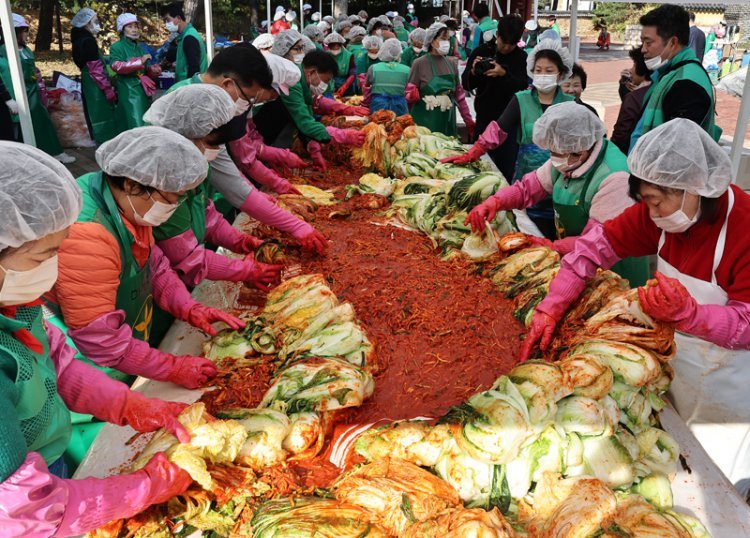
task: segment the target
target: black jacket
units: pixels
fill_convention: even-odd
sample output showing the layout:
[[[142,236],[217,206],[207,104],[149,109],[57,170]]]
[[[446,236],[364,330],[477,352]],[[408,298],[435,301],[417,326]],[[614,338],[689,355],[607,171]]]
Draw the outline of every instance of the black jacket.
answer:
[[[467,66],[463,74],[462,83],[467,91],[476,90],[475,107],[478,124],[485,124],[496,119],[500,116],[516,92],[528,88],[528,77],[526,71],[527,54],[521,49],[517,48],[507,55],[503,55],[497,52],[495,41],[482,45],[473,51],[468,60]],[[505,77],[489,77],[482,75],[472,75],[470,70],[476,57],[493,57],[497,63],[506,69],[507,73]]]
[[[87,30],[83,28],[78,28],[74,27],[71,31],[72,53],[74,62],[79,69],[83,70],[89,61],[94,61],[99,59],[99,48],[95,36]]]

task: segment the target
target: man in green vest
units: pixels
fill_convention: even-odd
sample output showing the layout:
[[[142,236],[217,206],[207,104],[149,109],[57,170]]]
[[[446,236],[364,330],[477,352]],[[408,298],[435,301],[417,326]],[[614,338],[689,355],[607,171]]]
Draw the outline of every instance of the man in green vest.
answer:
[[[652,77],[653,83],[644,97],[644,104],[640,119],[633,132],[630,143],[631,150],[642,135],[660,125],[678,117],[689,119],[698,124],[717,141],[722,131],[714,124],[714,114],[715,106],[712,85],[708,75],[693,51],[689,46],[689,14],[684,8],[675,5],[665,4],[647,13],[640,18],[642,49],[646,65],[653,72]]]
[[[472,16],[477,22],[477,26],[474,30],[471,50],[475,49],[484,42],[483,37],[484,33],[488,31],[493,31],[493,36],[497,28],[498,22],[490,18],[488,5],[484,3],[478,3],[474,8],[472,12]]]
[[[208,66],[206,45],[203,39],[191,23],[186,22],[182,4],[168,4],[161,12],[167,29],[170,33],[177,32],[178,35],[176,39],[177,53],[175,65],[175,81],[179,82],[188,79],[197,73],[205,71]]]

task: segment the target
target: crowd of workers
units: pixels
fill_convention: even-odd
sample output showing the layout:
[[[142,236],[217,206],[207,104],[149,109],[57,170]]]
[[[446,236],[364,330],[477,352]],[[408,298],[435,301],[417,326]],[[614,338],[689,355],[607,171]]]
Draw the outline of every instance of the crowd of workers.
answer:
[[[0,527],[15,536],[75,535],[138,512],[185,490],[190,476],[159,454],[141,471],[102,479],[69,480],[66,467],[79,461],[104,421],[150,432],[163,426],[184,442],[189,436],[175,419],[185,405],[145,397],[127,387],[136,375],[196,389],[216,376],[215,365],[202,357],[169,355],[156,347],[175,317],[213,335],[217,321],[238,329],[243,321],[193,300],[189,289],[206,279],[244,282],[266,291],[278,281],[282,267],[254,261],[253,253],[261,241],[230,226],[238,211],[297,238],[304,251],[325,256],[327,240],[311,226],[278,207],[269,193],[298,193],[278,172],[280,168],[326,167],[322,145],[362,146],[362,131],[324,126],[319,116],[330,114],[363,116],[384,109],[411,114],[418,125],[450,135],[457,133],[457,111],[475,141],[467,153],[445,161],[466,164],[488,153],[512,184],[473,209],[466,221],[477,231],[500,210],[525,209],[541,234],[534,240],[563,254],[560,272],[537,310],[519,358],[529,359],[537,343],[546,348],[557,324],[598,267],[613,268],[639,287],[650,276],[647,256],[658,255],[656,282],[638,291],[644,312],[679,329],[672,401],[723,470],[737,485],[750,476],[750,458],[744,445],[750,414],[740,395],[750,372],[745,351],[750,345],[750,257],[744,225],[750,197],[732,185],[729,158],[717,143],[712,86],[689,44],[689,14],[679,6],[663,5],[641,17],[643,47],[632,51],[633,67],[623,82],[624,108],[611,138],[597,113],[580,100],[587,76],[572,60],[555,25],[543,32],[512,14],[491,21],[485,5],[477,4],[470,40],[457,35],[457,22],[447,17],[421,29],[412,9],[408,15],[309,17],[301,33],[282,9],[269,33],[220,51],[208,64],[203,40],[176,5],[164,9],[165,25],[174,34],[176,84],[152,103],[161,60],[140,48],[138,17],[124,12],[116,22],[122,37],[104,58],[95,40],[100,27],[95,11],[83,7],[73,19],[73,47],[100,169],[75,179],[60,162],[61,149],[39,142],[39,149],[13,141],[0,142],[0,375]],[[707,422],[728,423],[719,448],[698,426]],[[31,55],[25,70],[30,101],[39,81]],[[24,52],[28,23],[14,14],[19,47]],[[35,129],[45,128],[42,101],[31,113]],[[245,256],[237,260],[215,252],[215,245]],[[363,103],[349,106],[339,99],[361,93]],[[467,91],[476,93],[474,115],[466,100]],[[462,74],[458,63],[468,50],[467,66]],[[289,150],[298,139],[301,154]]]

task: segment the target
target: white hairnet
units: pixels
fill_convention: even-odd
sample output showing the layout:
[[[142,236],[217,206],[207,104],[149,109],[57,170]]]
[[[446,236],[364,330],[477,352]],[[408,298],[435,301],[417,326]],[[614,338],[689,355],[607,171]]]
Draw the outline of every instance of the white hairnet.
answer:
[[[329,15],[330,16],[327,16],[323,17],[323,21],[327,22],[331,27],[335,24],[335,20],[334,17]]]
[[[307,11],[312,9],[312,6],[310,4],[306,3],[304,3],[303,6],[303,11]]]
[[[116,24],[117,32],[121,33],[126,25],[133,23],[138,23],[138,20],[135,14],[129,13],[124,13],[119,15],[116,20]]]
[[[527,21],[524,26],[526,30],[530,31],[534,31],[537,29],[538,25],[536,21],[532,19],[528,21]]]
[[[302,36],[301,40],[303,45],[303,50],[304,54],[306,54],[312,51],[317,49],[315,43],[306,36]]]
[[[192,189],[198,185],[206,178],[208,171],[208,163],[203,155],[191,141],[177,133],[161,127],[148,126],[128,130],[101,145],[97,150],[95,155],[97,163],[104,172],[111,176],[128,178],[142,185],[151,187],[164,192],[180,192]]]
[[[85,7],[79,10],[76,14],[71,21],[71,26],[78,28],[82,28],[86,26],[96,15],[93,9]]]
[[[263,33],[253,40],[252,45],[259,50],[268,49],[272,48],[274,41],[274,36],[269,33]]]
[[[277,11],[274,16],[274,21],[277,21],[283,19],[285,15],[285,12],[281,11]]]
[[[528,76],[533,78],[533,72],[536,61],[536,55],[542,50],[551,50],[557,53],[561,58],[566,70],[562,75],[561,83],[569,78],[572,72],[573,62],[572,58],[567,47],[564,47],[559,40],[543,39],[536,45],[527,58],[527,72]]]
[[[400,17],[398,17],[393,20],[393,27],[396,28],[404,28],[404,19]]]
[[[356,15],[350,15],[348,18],[349,22],[353,24],[351,25],[358,25],[361,23],[361,19]]]
[[[296,64],[282,57],[275,55],[267,55],[266,60],[273,76],[272,86],[279,94],[288,95],[291,87],[298,83],[301,77],[301,72]]]
[[[381,15],[381,16],[377,18],[379,19],[383,26],[386,27],[391,28],[392,26],[392,22],[389,17],[385,15]]]
[[[143,116],[144,121],[152,125],[165,128],[175,132],[189,139],[201,139],[207,135],[213,130],[227,123],[233,119],[235,110],[234,102],[227,92],[218,86],[207,84],[190,84],[165,95],[155,101]]]
[[[561,42],[561,38],[560,36],[555,30],[551,29],[547,29],[540,34],[539,38],[540,40],[545,39],[550,39],[556,41]]]
[[[282,57],[286,56],[294,45],[301,41],[302,35],[296,30],[289,29],[281,32],[276,35],[273,46],[271,51],[272,53]]]
[[[296,12],[292,11],[286,12],[285,19],[290,22],[295,20],[296,18]]]
[[[33,146],[14,142],[0,141],[0,212],[3,216],[3,224],[0,228],[0,252],[10,247],[14,248],[62,230],[75,222],[82,207],[81,191],[72,175],[59,161]]]
[[[367,19],[368,15],[368,13],[364,10],[360,10],[357,15],[361,19]]]
[[[320,13],[318,12],[312,13],[311,20],[315,22],[319,22],[320,20]]]
[[[29,25],[27,20],[21,15],[14,13],[12,15],[13,28],[29,28]]]
[[[342,33],[344,29],[352,27],[352,23],[347,18],[336,23],[335,28],[336,32],[341,33]]]
[[[335,44],[339,44],[343,45],[347,42],[340,34],[336,33],[332,33],[327,36],[324,40],[325,45]]]
[[[368,21],[366,30],[368,34],[371,33],[376,23],[381,23],[382,26],[382,21],[380,21],[378,17],[374,17]]]
[[[363,48],[369,51],[370,50],[375,49],[380,50],[381,46],[382,46],[383,42],[382,38],[378,36],[368,36],[363,39],[362,44]]]
[[[378,59],[383,62],[391,62],[398,61],[403,49],[402,50],[401,42],[396,38],[389,38],[384,42],[379,51],[378,55]]]
[[[283,6],[279,5],[277,5],[277,7],[275,9],[275,13],[279,13],[280,12],[284,13],[285,12],[285,8]]]
[[[420,46],[424,44],[424,42],[426,35],[426,30],[422,28],[417,28],[409,33],[409,42],[413,45],[419,44]]]
[[[310,24],[305,27],[302,32],[302,35],[307,37],[316,42],[322,36],[322,32],[318,26],[314,24]]]
[[[423,49],[428,52],[431,44],[443,30],[447,28],[445,24],[437,22],[439,23],[434,23],[426,30],[425,39],[423,43]]]
[[[331,27],[331,26],[328,22],[324,21],[320,21],[317,25],[319,29],[320,29],[322,33],[330,31]]]
[[[569,101],[549,107],[535,123],[533,129],[533,142],[538,146],[556,153],[564,154],[577,153],[590,149],[606,135],[606,128],[603,122],[588,108],[573,101]]]
[[[632,174],[641,179],[663,187],[681,189],[690,193],[711,198],[717,198],[725,192],[731,183],[731,160],[725,151],[697,124],[685,118],[677,118],[659,126],[640,137],[627,159],[628,166]]]
[[[349,40],[351,40],[357,37],[365,36],[367,33],[364,27],[360,26],[353,26],[350,30],[348,36]]]

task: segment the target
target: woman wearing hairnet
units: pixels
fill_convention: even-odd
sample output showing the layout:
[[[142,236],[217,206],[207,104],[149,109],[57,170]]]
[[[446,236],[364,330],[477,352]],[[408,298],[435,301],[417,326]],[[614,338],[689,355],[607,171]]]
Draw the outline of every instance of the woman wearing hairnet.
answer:
[[[362,43],[366,35],[366,30],[361,26],[353,26],[348,35],[348,43],[346,47],[353,56],[356,71],[356,65],[361,61],[360,58],[367,53],[366,52]]]
[[[127,131],[98,148],[95,159],[103,171],[83,175],[78,181],[83,193],[83,210],[59,250],[59,277],[48,297],[50,307],[55,315],[50,321],[64,329],[82,355],[82,360],[90,361],[118,380],[129,381],[136,375],[179,384],[189,388],[197,388],[216,375],[215,365],[204,358],[187,356],[176,357],[149,346],[152,331],[160,331],[153,324],[154,303],[172,315],[212,335],[217,333],[211,323],[224,322],[234,329],[245,325],[239,319],[196,302],[170,266],[160,249],[154,245],[152,229],[166,222],[184,200],[186,192],[198,186],[206,177],[208,170],[206,159],[193,143],[173,132],[159,127],[142,127]],[[87,424],[91,417],[79,416],[73,418],[78,422],[69,453],[72,458],[82,457],[100,424]]]
[[[311,25],[307,26],[303,29],[302,34],[303,37],[306,37],[311,40],[317,49],[322,49],[321,41],[323,40],[323,36],[321,31],[315,23]]]
[[[456,105],[472,137],[474,124],[458,72],[458,62],[455,57],[447,58],[449,46],[449,31],[445,24],[435,22],[426,32],[424,46],[426,55],[413,61],[408,82],[412,83],[418,88],[421,98],[412,106],[411,113],[417,125],[429,128],[431,131],[453,136],[457,135],[456,116]]]
[[[171,266],[188,286],[194,286],[206,279],[245,282],[267,292],[270,284],[276,281],[282,266],[273,266],[253,261],[252,252],[263,242],[234,228],[216,209],[211,200],[210,183],[205,181],[187,193],[187,198],[169,218],[166,222],[153,229],[154,239],[169,261]],[[168,94],[155,102],[144,118],[151,124],[172,130],[191,140],[202,152],[209,162],[220,150],[220,145],[228,140],[221,129],[234,118],[234,102],[223,89],[212,85],[190,85]],[[245,259],[234,259],[223,256],[205,248],[205,243],[223,247],[240,254],[249,254]]]
[[[499,147],[510,137],[515,137],[519,145],[514,173],[511,183],[519,180],[528,173],[541,167],[550,157],[549,151],[541,148],[534,143],[533,138],[534,124],[550,106],[567,101],[573,101],[573,97],[564,93],[559,85],[569,77],[572,71],[573,62],[568,50],[557,41],[545,39],[536,46],[527,59],[527,73],[533,80],[533,88],[516,93],[498,119],[490,123],[471,148],[466,154],[442,159],[442,162],[464,164],[477,160],[488,151]],[[527,212],[532,221],[546,238],[554,240],[557,235],[554,224],[554,216],[551,201],[544,201],[540,204],[529,208]]]
[[[378,56],[380,49],[383,44],[383,40],[380,36],[369,35],[362,39],[362,46],[365,52],[356,63],[357,75],[363,79],[370,67],[379,62]]]
[[[426,34],[426,30],[421,28],[416,28],[409,34],[408,41],[409,46],[402,52],[401,61],[406,66],[411,67],[414,61],[418,58],[422,57],[425,53],[423,47]]]
[[[274,40],[274,36],[269,33],[263,33],[253,40],[252,45],[265,55],[271,54],[271,50],[273,46]]]
[[[120,132],[144,125],[143,115],[150,106],[152,97],[157,89],[156,80],[161,73],[160,67],[154,63],[150,55],[140,41],[140,27],[137,17],[131,13],[123,13],[117,17],[117,31],[121,39],[112,45],[110,51],[110,64],[113,71],[117,74],[116,81],[118,96],[116,111],[117,124]]]
[[[712,458],[744,496],[750,485],[750,447],[746,444],[750,430],[750,408],[745,400],[750,376],[750,286],[750,251],[747,231],[750,224],[750,197],[731,182],[731,164],[728,156],[698,124],[680,117],[660,126],[641,137],[628,157],[631,194],[638,202],[618,217],[590,230],[577,240],[574,250],[563,258],[560,271],[552,283],[547,297],[539,304],[522,351],[522,359],[528,358],[534,345],[541,340],[542,350],[549,345],[556,325],[599,267],[608,268],[622,258],[656,254],[658,258],[656,282],[638,290],[640,306],[653,319],[672,324],[678,331],[675,335],[678,353],[672,363],[675,373],[669,394],[675,407]]]
[[[413,95],[416,89],[412,84],[409,93],[407,89],[410,68],[400,63],[401,51],[402,51],[401,42],[394,37],[385,41],[379,52],[380,63],[374,65],[368,70],[365,85],[369,88],[368,92],[371,96],[370,105],[370,111],[375,112],[379,110],[390,110],[399,115],[408,114],[407,99],[406,94]]]
[[[276,35],[271,52],[276,55],[287,59],[300,66],[305,55],[304,48],[302,41],[302,36],[297,30],[286,30]]]
[[[0,433],[0,527],[6,536],[69,536],[83,534],[113,520],[130,517],[151,505],[163,502],[185,491],[192,481],[187,473],[171,463],[161,453],[154,456],[144,468],[134,473],[99,479],[69,480],[62,456],[71,436],[70,411],[91,414],[102,420],[144,432],[164,427],[185,443],[191,438],[175,418],[186,404],[147,398],[74,357],[75,351],[66,345],[64,335],[55,327],[44,322],[40,297],[51,288],[57,277],[57,251],[82,208],[81,193],[73,177],[61,164],[34,147],[10,142],[0,142],[0,213],[4,217],[0,230]]]
[[[356,69],[352,53],[345,48],[346,41],[343,36],[337,33],[333,33],[325,38],[324,43],[328,51],[335,59],[338,69],[338,74],[332,79],[332,83],[329,87],[337,97],[341,98],[354,93],[353,84],[356,77]]]
[[[82,8],[72,19],[71,39],[73,60],[81,72],[81,87],[84,110],[90,134],[93,140],[98,144],[102,144],[118,134],[118,129],[114,113],[114,105],[117,101],[117,94],[107,74],[107,68],[100,52],[96,38],[100,28],[98,17],[91,8]]]
[[[553,242],[543,238],[531,237],[533,243],[547,246],[563,255],[572,251],[579,236],[620,214],[634,202],[628,196],[628,171],[626,157],[617,147],[606,139],[606,126],[596,115],[585,107],[574,102],[566,102],[549,107],[533,127],[533,142],[551,153],[550,159],[541,166],[510,186],[502,189],[472,210],[466,220],[475,232],[484,230],[486,220],[492,221],[499,210],[525,209],[545,199],[552,198],[558,240]],[[648,258],[627,258],[617,263],[612,269],[628,279],[632,287],[644,285],[649,275]]]

